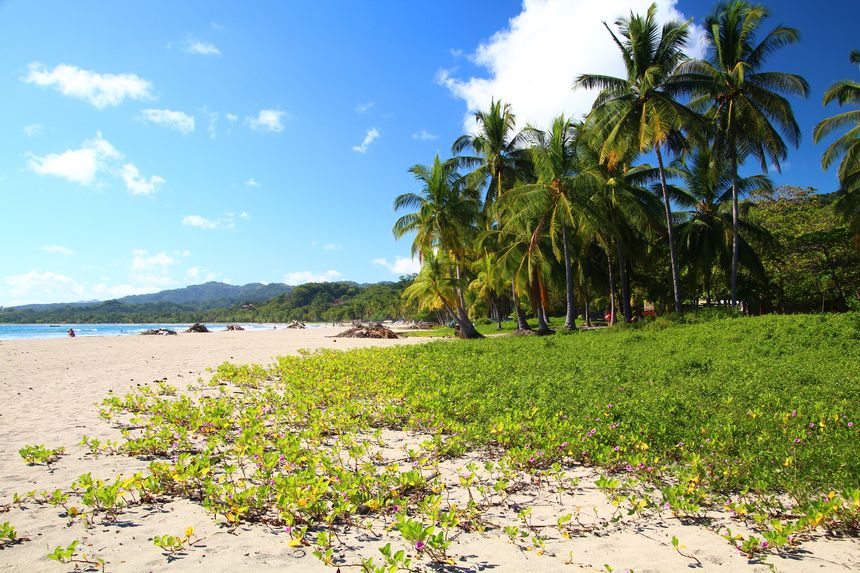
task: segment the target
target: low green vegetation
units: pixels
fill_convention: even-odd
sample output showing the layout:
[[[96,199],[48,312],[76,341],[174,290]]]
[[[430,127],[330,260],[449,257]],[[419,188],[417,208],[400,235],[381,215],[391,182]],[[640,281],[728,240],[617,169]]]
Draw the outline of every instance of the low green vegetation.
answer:
[[[199,503],[229,529],[253,522],[286,532],[289,547],[306,547],[326,564],[374,572],[409,567],[412,560],[452,563],[451,541],[459,531],[501,530],[520,548],[543,554],[547,540],[585,534],[654,513],[708,522],[710,510],[726,511],[753,536],[714,526],[725,539],[749,557],[794,550],[817,529],[857,533],[860,520],[860,314],[742,318],[659,320],[628,328],[603,329],[555,337],[511,337],[342,352],[329,351],[282,358],[273,366],[223,364],[208,384],[183,393],[162,385],[144,386],[129,394],[105,398],[101,416],[122,428],[123,442],[104,445],[86,439],[92,454],[153,457],[147,472],[105,481],[85,473],[67,488],[17,496],[13,503],[32,502],[60,507],[69,524],[82,523],[88,527],[113,523],[130,507],[184,498]],[[578,511],[560,515],[555,524],[534,524],[529,505],[510,505],[509,496],[538,481],[560,496],[574,491],[580,481],[567,472],[585,466],[597,470],[595,485],[617,508],[612,517],[587,519]],[[400,539],[359,563],[345,563],[341,534],[351,529],[396,532]],[[155,542],[169,559],[180,558],[195,542],[192,529],[182,537],[163,535]],[[489,514],[513,508],[516,522],[497,522]],[[469,451],[481,451],[481,463],[461,461]],[[68,559],[73,547],[55,550],[52,558]],[[404,440],[392,457],[391,439]],[[445,460],[455,461],[456,470],[442,470]]]

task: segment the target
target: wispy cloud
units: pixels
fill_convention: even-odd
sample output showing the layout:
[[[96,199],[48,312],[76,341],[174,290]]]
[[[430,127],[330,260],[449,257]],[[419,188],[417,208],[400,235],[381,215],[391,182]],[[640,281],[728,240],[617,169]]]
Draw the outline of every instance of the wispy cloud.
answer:
[[[262,185],[258,181],[253,178],[250,178],[244,182],[244,185],[248,187],[259,187]]]
[[[5,302],[10,305],[64,301],[69,302],[82,299],[85,291],[83,286],[72,278],[57,272],[33,270],[26,273],[6,277],[1,281],[6,288],[6,297],[12,297]]]
[[[364,154],[368,151],[370,145],[377,139],[381,136],[381,132],[377,128],[373,127],[367,131],[365,136],[361,144],[352,147],[353,151]]]
[[[181,221],[183,226],[212,230],[230,230],[236,228],[236,219],[245,220],[250,220],[251,216],[248,212],[243,211],[238,214],[231,212],[226,213],[221,217],[217,219],[212,219],[199,215],[195,214],[184,216]]]
[[[120,175],[124,181],[128,190],[133,194],[138,195],[147,195],[156,191],[166,181],[162,177],[155,175],[148,177],[141,176],[137,167],[131,163],[127,163],[122,166]]]
[[[375,104],[375,102],[371,101],[364,103],[357,104],[355,109],[357,113],[364,113],[370,110]]]
[[[138,168],[131,162],[121,163],[124,157],[112,144],[102,137],[101,132],[97,132],[96,138],[83,142],[80,148],[68,150],[61,153],[42,156],[30,155],[26,166],[36,174],[60,177],[72,182],[84,185],[92,184],[100,173],[105,173],[122,179],[127,189],[134,195],[154,193],[166,181],[158,175],[146,177],[141,175]]]
[[[341,273],[335,270],[328,270],[321,273],[317,273],[310,271],[300,271],[289,273],[284,276],[283,282],[289,285],[295,285],[314,282],[329,282],[334,281],[342,277]]]
[[[152,99],[152,84],[134,74],[103,74],[65,64],[57,65],[53,70],[49,70],[41,63],[35,62],[30,64],[28,74],[23,78],[24,82],[46,87],[52,87],[64,95],[84,100],[98,109],[118,105],[127,98],[135,100],[145,100]]]
[[[145,109],[141,111],[141,117],[146,121],[179,131],[184,134],[192,133],[195,129],[195,118],[183,112],[165,109]]]
[[[408,258],[397,256],[393,262],[389,262],[386,258],[379,258],[374,260],[373,264],[385,267],[393,274],[399,276],[418,273],[420,270],[421,266],[418,260],[413,258]]]
[[[70,256],[74,255],[74,251],[71,249],[63,246],[57,245],[47,245],[42,247],[42,251],[43,250],[50,253],[63,255],[66,256]]]
[[[281,132],[285,129],[282,121],[285,119],[286,113],[280,110],[268,109],[261,109],[256,117],[250,117],[246,118],[246,122],[252,129],[273,132]]]
[[[221,54],[220,50],[213,44],[193,38],[186,41],[184,45],[184,50],[186,53],[199,55],[210,56],[214,55],[219,57]]]
[[[43,125],[36,123],[38,124],[32,124],[28,125],[23,128],[23,133],[28,137],[35,137],[43,133]]]
[[[424,129],[419,130],[419,131],[412,134],[412,138],[423,141],[434,140],[438,139],[438,135],[433,134]]]

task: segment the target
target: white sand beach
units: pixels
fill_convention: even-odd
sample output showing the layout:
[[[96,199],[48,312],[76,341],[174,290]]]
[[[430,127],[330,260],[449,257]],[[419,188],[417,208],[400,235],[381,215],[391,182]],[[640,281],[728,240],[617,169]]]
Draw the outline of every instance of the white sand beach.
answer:
[[[58,508],[31,503],[3,508],[16,492],[68,487],[81,473],[92,472],[94,477],[108,478],[144,470],[149,462],[123,456],[91,457],[79,443],[83,435],[104,439],[120,439],[119,432],[99,418],[97,403],[110,392],[121,393],[138,385],[162,379],[179,388],[210,376],[207,370],[225,362],[268,364],[277,355],[294,354],[300,349],[332,348],[337,349],[417,343],[423,339],[378,340],[329,338],[343,328],[318,328],[303,330],[244,331],[172,336],[84,337],[73,339],[0,341],[0,522],[9,520],[28,541],[0,550],[0,572],[68,571],[73,568],[46,559],[49,550],[79,538],[83,551],[107,559],[106,571],[334,571],[310,555],[310,548],[288,548],[285,534],[262,526],[248,526],[229,533],[198,505],[186,500],[160,506],[132,508],[115,524],[98,523],[88,530],[80,522],[68,527]],[[538,555],[510,542],[499,530],[458,535],[450,549],[455,561],[446,571],[542,572],[559,571],[606,571],[604,563],[619,571],[683,571],[691,567],[705,571],[771,571],[768,564],[750,563],[713,530],[702,525],[652,516],[619,523],[617,527],[569,539],[550,539],[545,555]],[[593,483],[598,473],[590,469],[573,469],[569,475],[580,479],[579,487],[558,497],[545,486],[524,490],[512,497],[512,507],[491,517],[501,524],[516,523],[516,499],[535,507],[534,521],[554,523],[557,516],[580,509],[584,520],[613,513],[612,505]],[[822,536],[803,544],[803,553],[790,558],[770,557],[778,572],[860,571],[860,543],[855,539],[832,539]],[[399,535],[379,529],[374,536],[364,531],[353,531],[343,537],[348,563],[359,563],[362,558],[379,556],[378,548],[390,541],[394,547],[405,545]],[[178,534],[191,525],[202,540],[176,560],[167,559],[152,542],[153,535]],[[17,451],[26,444],[64,445],[67,453],[52,467],[25,465]],[[418,437],[389,431],[385,457],[394,460]],[[456,482],[457,468],[479,457],[475,454],[444,463],[444,471]],[[679,538],[692,558],[678,554],[671,545],[672,535]],[[433,570],[426,561],[412,563],[416,570]],[[717,524],[725,516],[714,515]]]

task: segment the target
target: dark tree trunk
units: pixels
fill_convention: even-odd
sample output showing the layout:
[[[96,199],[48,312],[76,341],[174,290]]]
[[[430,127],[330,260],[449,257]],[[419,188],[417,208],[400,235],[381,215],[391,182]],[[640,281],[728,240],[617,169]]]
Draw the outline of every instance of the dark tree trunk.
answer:
[[[613,264],[611,257],[607,251],[608,280],[609,284],[610,319],[610,325],[616,325],[616,314],[615,291]]]
[[[732,146],[730,150],[731,156],[732,182],[732,256],[730,285],[731,287],[731,301],[732,307],[736,307],[738,303],[737,292],[737,283],[739,252],[739,211],[737,191],[738,170],[737,161],[737,152],[732,137]]]
[[[462,338],[473,339],[484,337],[475,328],[468,316],[465,306],[465,300],[462,289],[459,284],[461,276],[459,264],[456,264],[455,267],[457,282],[456,292],[457,296],[457,306],[455,318],[460,330],[459,336]]]
[[[529,326],[525,315],[519,303],[519,299],[514,282],[512,280],[512,300],[517,322],[517,330],[531,330],[530,326]]]
[[[576,317],[573,278],[573,273],[571,265],[566,227],[562,227],[563,250],[566,286],[566,306],[565,329],[570,330],[576,330],[576,325],[575,321]]]
[[[620,273],[622,310],[626,324],[632,322],[632,313],[630,303],[629,280],[626,258],[619,242],[616,242],[616,252],[618,257],[618,261]]]
[[[668,193],[664,166],[660,143],[655,144],[655,150],[657,158],[663,198],[665,216],[667,227],[668,239],[670,255],[670,264],[671,270],[675,312],[679,314],[682,313],[681,297],[680,290],[680,279],[674,237],[673,225],[671,215],[671,208]]]

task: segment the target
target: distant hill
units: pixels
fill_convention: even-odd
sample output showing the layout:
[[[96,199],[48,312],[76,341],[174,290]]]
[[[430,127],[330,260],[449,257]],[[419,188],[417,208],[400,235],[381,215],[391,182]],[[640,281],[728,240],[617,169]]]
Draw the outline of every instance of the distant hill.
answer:
[[[411,281],[411,277],[403,277],[400,281],[363,284],[353,282],[309,283],[294,287],[279,283],[266,284],[254,283],[239,286],[218,282],[211,282],[149,294],[128,296],[113,300],[31,305],[0,308],[0,323],[118,323],[171,322],[175,323],[198,322],[275,322],[297,320],[330,322],[357,319],[379,320],[413,315],[416,310],[402,301],[401,294]]]
[[[291,291],[294,287],[281,283],[264,284],[260,283],[251,283],[239,286],[213,281],[198,285],[191,285],[183,288],[166,290],[157,293],[138,295],[131,295],[117,299],[120,303],[134,305],[152,303],[172,303],[184,306],[192,306],[196,308],[214,308],[231,306],[236,304],[262,302]]]

